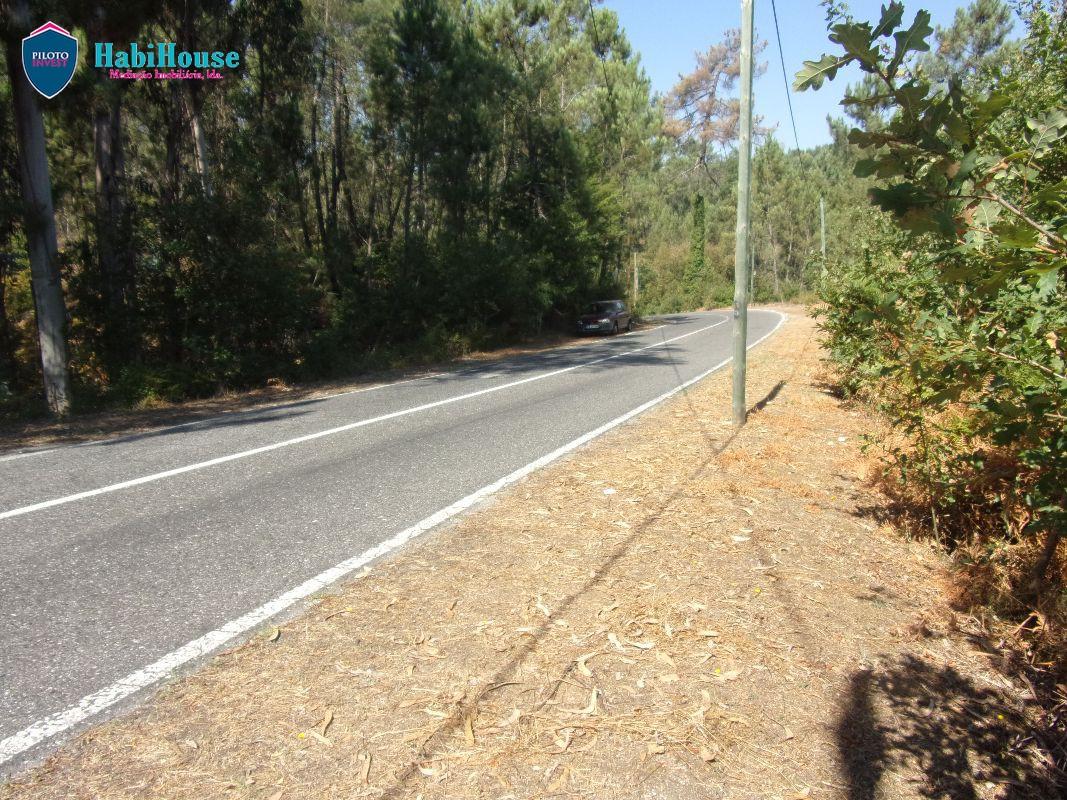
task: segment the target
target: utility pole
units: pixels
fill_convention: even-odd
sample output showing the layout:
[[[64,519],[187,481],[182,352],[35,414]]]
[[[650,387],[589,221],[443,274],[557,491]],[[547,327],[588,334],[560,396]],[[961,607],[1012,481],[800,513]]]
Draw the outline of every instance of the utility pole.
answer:
[[[738,193],[735,244],[735,285],[733,315],[733,382],[732,415],[735,426],[741,427],[746,420],[747,323],[749,276],[749,215],[752,126],[753,31],[753,0],[742,0],[740,136],[738,152],[739,158]]]
[[[823,197],[820,196],[820,215],[821,237],[821,254],[824,261],[826,257],[826,239],[825,216],[825,205]]]

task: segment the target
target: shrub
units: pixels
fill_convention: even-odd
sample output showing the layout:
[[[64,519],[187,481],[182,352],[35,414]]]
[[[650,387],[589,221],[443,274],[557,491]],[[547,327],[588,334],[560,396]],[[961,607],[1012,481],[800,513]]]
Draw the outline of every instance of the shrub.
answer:
[[[874,95],[846,95],[845,104],[856,109],[887,108],[891,115],[880,124],[850,131],[849,140],[867,151],[856,172],[883,180],[871,192],[873,202],[888,216],[869,219],[869,246],[862,262],[830,263],[820,288],[831,354],[842,366],[846,389],[874,397],[905,440],[889,449],[908,497],[927,509],[934,532],[950,544],[974,540],[989,525],[1033,555],[1018,596],[1032,603],[1044,590],[1067,519],[1067,372],[1064,365],[1067,317],[1063,267],[1067,264],[1067,156],[1067,114],[1061,92],[1067,72],[1067,20],[1038,9],[1030,15],[1024,45],[1004,70],[946,86],[932,83],[908,55],[929,50],[929,13],[920,10],[909,27],[903,25],[903,5],[891,2],[876,25],[846,19],[832,26],[830,38],[845,52],[807,62],[797,78],[797,88],[816,88],[847,64],[856,63],[880,86]]]

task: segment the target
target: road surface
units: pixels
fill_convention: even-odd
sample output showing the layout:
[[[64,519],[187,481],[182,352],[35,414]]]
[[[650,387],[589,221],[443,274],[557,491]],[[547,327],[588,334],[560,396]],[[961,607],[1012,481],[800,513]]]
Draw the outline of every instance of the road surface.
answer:
[[[228,414],[182,426],[30,453],[0,452],[0,774],[9,774],[80,729],[142,698],[151,687],[329,584],[659,399],[729,360],[731,327],[727,314],[708,312],[660,318],[654,329],[334,396]],[[757,342],[773,331],[783,318],[776,311],[751,311],[748,341]]]

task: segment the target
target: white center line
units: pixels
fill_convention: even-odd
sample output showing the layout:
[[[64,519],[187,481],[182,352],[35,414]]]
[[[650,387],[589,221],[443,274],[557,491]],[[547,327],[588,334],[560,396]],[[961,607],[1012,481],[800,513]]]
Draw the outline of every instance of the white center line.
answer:
[[[310,394],[297,400],[286,400],[274,403],[266,403],[245,408],[223,411],[216,415],[187,422],[149,429],[143,432],[109,437],[70,444],[67,448],[85,448],[103,444],[112,445],[138,439],[145,435],[156,435],[170,431],[227,420],[236,416],[249,415],[293,407],[306,403],[323,401],[345,396],[375,391],[411,383],[439,376],[445,373],[434,372],[407,379],[344,390],[328,394]],[[54,452],[57,447],[43,452]]]
[[[151,474],[125,481],[0,512],[0,520],[16,517],[85,499],[122,490],[272,451],[282,448],[334,435],[389,420],[413,414],[536,381],[542,380],[596,364],[632,355],[650,349],[664,346],[725,324],[730,319],[724,319],[715,323],[684,334],[633,350],[602,357],[539,375],[532,376],[496,386],[350,423],[321,431]]]

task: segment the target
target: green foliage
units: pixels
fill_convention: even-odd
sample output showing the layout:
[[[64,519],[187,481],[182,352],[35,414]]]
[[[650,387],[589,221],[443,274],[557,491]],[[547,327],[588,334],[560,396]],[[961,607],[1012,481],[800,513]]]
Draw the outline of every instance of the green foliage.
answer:
[[[951,26],[937,29],[938,46],[923,62],[922,66],[934,81],[967,80],[975,78],[981,73],[997,70],[1008,54],[1007,49],[1014,49],[1015,44],[1007,41],[1013,24],[1011,8],[1002,0],[975,0],[966,7],[957,9]]]
[[[692,229],[690,241],[690,260],[685,279],[685,286],[687,294],[691,297],[699,297],[702,287],[706,280],[706,210],[705,197],[698,192],[693,199],[692,220]]]
[[[48,8],[73,20],[81,40],[164,41],[243,52],[241,68],[211,83],[113,82],[82,68],[69,88],[47,106],[46,123],[70,314],[71,352],[80,397],[150,402],[257,384],[273,377],[306,378],[435,357],[536,334],[547,325],[571,325],[572,314],[592,296],[621,295],[622,267],[639,243],[642,212],[625,186],[652,160],[659,123],[648,85],[614,13],[579,0],[549,4],[524,0],[371,0],[339,4],[318,0],[250,0],[118,5],[107,0],[98,4],[59,3]],[[27,304],[16,160],[10,132],[10,86],[0,75],[0,164],[0,255],[2,259],[0,369],[5,409],[25,409],[20,398],[37,394],[32,305]],[[108,142],[119,158],[102,158],[96,142]]]
[[[1012,537],[1045,533],[1046,555],[1039,557],[1028,593],[1034,593],[1067,523],[1067,374],[1064,346],[1067,329],[1066,264],[1067,115],[1062,94],[1067,48],[1065,15],[1036,10],[1027,18],[1028,36],[1000,71],[964,80],[955,72],[944,85],[929,81],[916,54],[929,51],[929,18],[923,11],[903,28],[903,6],[895,1],[884,8],[878,25],[848,20],[832,25],[830,39],[843,47],[838,64],[855,62],[881,85],[876,97],[847,95],[845,105],[882,102],[892,115],[876,128],[851,130],[848,141],[863,148],[867,157],[856,164],[856,174],[878,178],[870,198],[894,223],[871,218],[868,251],[861,261],[832,261],[821,287],[831,351],[842,365],[847,388],[877,396],[889,417],[907,436],[908,446],[894,450],[900,475],[929,506],[933,517],[958,523],[947,535],[965,539],[976,533],[973,510],[980,507]],[[830,74],[821,66],[829,56],[797,73],[797,88],[817,88]],[[878,40],[891,38],[895,44],[883,48]]]

